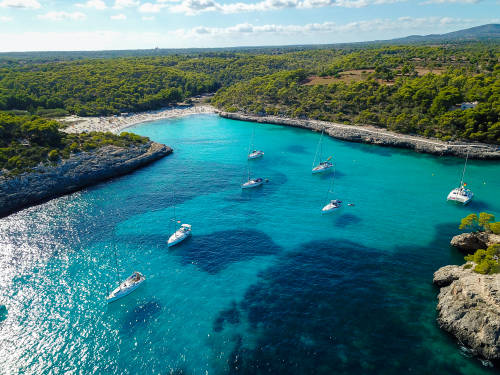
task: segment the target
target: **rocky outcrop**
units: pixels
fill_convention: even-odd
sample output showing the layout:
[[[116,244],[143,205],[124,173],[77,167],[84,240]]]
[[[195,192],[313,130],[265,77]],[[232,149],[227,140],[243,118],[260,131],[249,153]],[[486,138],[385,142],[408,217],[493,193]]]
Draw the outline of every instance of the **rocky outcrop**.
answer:
[[[297,127],[318,131],[324,129],[327,134],[335,138],[348,141],[376,144],[386,146],[412,149],[418,152],[427,153],[443,156],[444,155],[465,157],[469,149],[469,158],[476,159],[500,159],[500,149],[498,146],[479,143],[456,143],[448,142],[416,136],[405,135],[392,132],[371,126],[359,126],[347,125],[316,120],[297,119],[287,118],[276,116],[265,116],[251,115],[239,113],[219,112],[220,117],[238,120],[275,124]]]
[[[5,216],[22,208],[42,202],[52,198],[66,194],[113,177],[125,174],[165,156],[171,153],[172,149],[167,146],[154,142],[150,142],[146,144],[124,148],[111,145],[88,152],[83,152],[75,154],[53,166],[41,165],[32,172],[26,173],[13,177],[0,176],[0,217]]]
[[[500,274],[490,275],[483,275],[476,273],[470,268],[464,268],[464,266],[444,266],[434,273],[434,284],[441,288],[438,297],[439,302],[437,306],[438,316],[437,320],[441,328],[452,334],[463,344],[471,349],[474,354],[490,360],[500,360]]]
[[[470,233],[464,233],[453,237],[450,244],[455,247],[462,251],[470,253],[474,252],[478,249],[485,249],[495,243],[500,243],[500,235],[490,233],[482,232],[472,232]]]

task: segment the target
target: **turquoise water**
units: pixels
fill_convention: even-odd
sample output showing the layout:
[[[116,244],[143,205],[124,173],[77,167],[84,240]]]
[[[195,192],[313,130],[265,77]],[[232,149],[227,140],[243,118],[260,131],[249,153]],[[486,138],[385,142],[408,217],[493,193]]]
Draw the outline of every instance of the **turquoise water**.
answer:
[[[432,286],[432,273],[442,265],[461,262],[463,256],[448,246],[450,236],[456,233],[459,219],[470,212],[487,211],[500,215],[500,163],[470,161],[466,181],[477,196],[467,208],[445,202],[446,195],[457,183],[464,160],[417,154],[410,151],[324,139],[323,149],[334,156],[336,167],[335,197],[356,205],[325,216],[320,215],[330,184],[329,176],[311,175],[310,170],[319,137],[318,133],[272,125],[239,122],[208,115],[141,124],[130,130],[174,147],[174,154],[137,172],[20,212],[0,220],[0,304],[6,304],[9,316],[0,324],[0,374],[94,373],[107,374],[223,374],[227,373],[340,374],[430,374],[488,374],[494,372],[462,354],[457,343],[437,327],[435,310],[437,289]],[[146,283],[134,293],[108,306],[105,302],[107,289],[116,286],[113,251],[115,247],[119,255],[119,269],[123,278],[136,269],[146,275]],[[242,191],[239,186],[247,174],[246,154],[253,128],[256,147],[265,150],[265,158],[249,163],[253,175],[270,181],[258,189]],[[176,248],[166,248],[174,201],[177,218],[193,225],[193,237]]]

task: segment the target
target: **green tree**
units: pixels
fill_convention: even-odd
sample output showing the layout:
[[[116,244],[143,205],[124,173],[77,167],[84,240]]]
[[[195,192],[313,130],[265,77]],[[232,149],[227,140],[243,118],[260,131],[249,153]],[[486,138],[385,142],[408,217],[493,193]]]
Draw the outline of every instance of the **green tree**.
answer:
[[[486,213],[487,212],[481,212],[479,215],[478,221],[478,225],[484,228],[483,229],[483,230],[488,231],[490,231],[490,223],[495,220],[495,219],[494,215]]]
[[[478,224],[478,216],[475,214],[470,214],[465,217],[461,219],[461,222],[459,226],[459,229],[463,230],[464,229],[471,229],[475,228]]]

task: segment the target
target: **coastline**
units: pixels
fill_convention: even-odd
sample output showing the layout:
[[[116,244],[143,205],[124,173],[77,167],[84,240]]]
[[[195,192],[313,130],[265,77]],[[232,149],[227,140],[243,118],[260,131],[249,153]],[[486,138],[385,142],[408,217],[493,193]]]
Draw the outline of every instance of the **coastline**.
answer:
[[[134,113],[120,116],[106,116],[90,117],[68,116],[58,120],[67,125],[62,131],[69,133],[78,133],[95,131],[100,132],[110,132],[118,134],[127,128],[141,123],[154,121],[162,119],[177,118],[197,114],[201,114],[216,113],[216,109],[210,105],[198,104],[192,105],[169,107],[158,110]]]
[[[42,203],[54,198],[74,192],[106,180],[126,174],[151,163],[174,152],[170,147],[154,142],[150,142],[143,145],[124,148],[111,145],[105,146],[93,151],[74,154],[68,159],[61,160],[54,166],[41,165],[32,172],[23,173],[17,176],[8,178],[0,175],[0,218],[18,211],[24,208]]]
[[[351,142],[375,144],[381,146],[403,148],[410,149],[422,153],[427,153],[440,156],[453,156],[465,158],[468,150],[470,159],[491,160],[500,160],[500,147],[495,145],[490,145],[482,143],[454,143],[431,139],[419,136],[401,134],[367,125],[360,126],[340,124],[317,120],[296,119],[273,116],[266,116],[250,115],[237,112],[232,113],[228,112],[218,111],[219,116],[230,119],[253,122],[292,126],[317,131],[325,129],[325,133],[334,138]]]
[[[473,264],[469,262],[463,265],[450,265],[442,267],[434,273],[433,284],[439,288],[437,311],[437,321],[440,328],[448,332],[457,339],[459,343],[466,346],[472,354],[488,360],[500,361],[500,343],[497,335],[500,330],[500,274],[479,274],[472,270]]]
[[[221,111],[209,104],[196,103],[192,105],[169,107],[152,111],[141,112],[119,116],[106,116],[90,117],[68,116],[59,120],[67,125],[62,131],[69,133],[76,133],[96,131],[101,132],[110,132],[118,134],[127,128],[141,123],[155,121],[163,119],[170,119],[199,114],[217,114],[224,118],[252,122],[265,123],[297,127],[315,131],[325,129],[325,133],[334,138],[351,142],[372,144],[389,147],[405,148],[421,153],[426,153],[441,156],[452,156],[465,158],[468,150],[470,159],[487,160],[500,160],[500,146],[474,142],[446,142],[421,136],[401,134],[367,125],[348,125],[318,120],[297,119],[275,116],[263,116],[246,114],[238,112],[233,113]]]

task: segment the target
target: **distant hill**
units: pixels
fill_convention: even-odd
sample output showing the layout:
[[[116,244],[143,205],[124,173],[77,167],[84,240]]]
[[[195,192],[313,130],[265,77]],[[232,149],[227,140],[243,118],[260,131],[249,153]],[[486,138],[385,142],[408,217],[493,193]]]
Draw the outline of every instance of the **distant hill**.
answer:
[[[310,45],[259,46],[212,48],[201,48],[167,49],[160,48],[150,49],[126,50],[82,51],[57,51],[35,52],[0,52],[0,59],[20,59],[42,61],[72,60],[86,58],[103,58],[126,57],[178,55],[205,55],[230,56],[240,52],[246,52],[258,54],[274,54],[315,49],[342,48],[362,48],[375,45],[412,44],[461,43],[468,42],[500,42],[500,24],[489,24],[442,34],[414,35],[401,38],[351,43],[320,44]]]
[[[414,35],[402,38],[392,39],[384,42],[397,43],[395,44],[403,43],[401,44],[414,43],[443,43],[450,42],[473,41],[500,41],[500,24],[489,24],[470,28],[442,34],[418,35]]]

